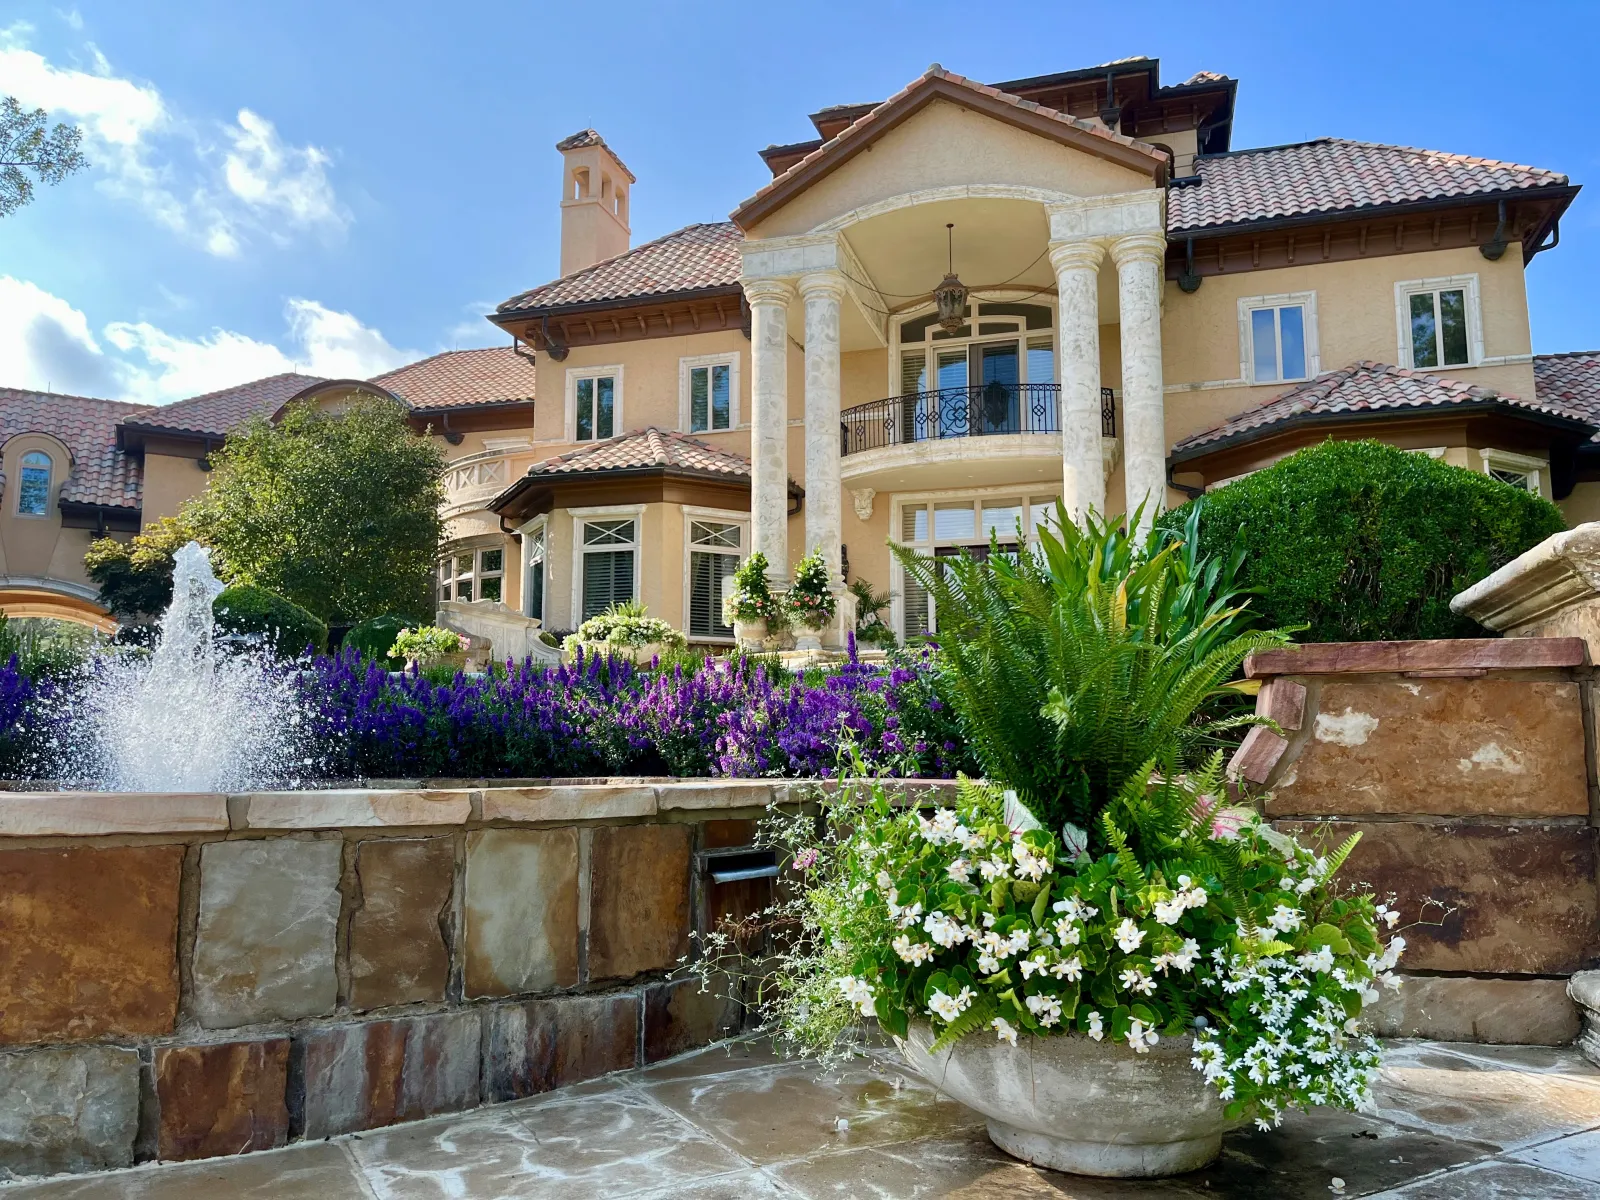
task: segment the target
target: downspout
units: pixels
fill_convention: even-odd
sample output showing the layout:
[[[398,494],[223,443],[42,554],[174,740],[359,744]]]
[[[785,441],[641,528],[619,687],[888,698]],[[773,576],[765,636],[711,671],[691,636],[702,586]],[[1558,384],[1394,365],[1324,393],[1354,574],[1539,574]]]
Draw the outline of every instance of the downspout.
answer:
[[[1480,253],[1486,260],[1497,261],[1503,256],[1508,245],[1505,236],[1507,221],[1507,202],[1503,199],[1498,202],[1498,223],[1493,236],[1489,242],[1479,247]]]
[[[1182,484],[1174,480],[1175,464],[1169,460],[1167,465],[1166,480],[1168,486],[1183,493],[1191,500],[1198,499],[1205,495],[1205,488]]]

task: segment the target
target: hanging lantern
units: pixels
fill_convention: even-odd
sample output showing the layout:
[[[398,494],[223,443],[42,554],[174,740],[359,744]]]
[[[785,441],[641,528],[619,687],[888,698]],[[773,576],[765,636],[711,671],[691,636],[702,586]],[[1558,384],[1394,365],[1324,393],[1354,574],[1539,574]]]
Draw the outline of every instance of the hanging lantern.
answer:
[[[953,224],[947,224],[948,251],[947,274],[933,293],[940,328],[952,335],[966,323],[966,310],[968,291],[953,270]]]

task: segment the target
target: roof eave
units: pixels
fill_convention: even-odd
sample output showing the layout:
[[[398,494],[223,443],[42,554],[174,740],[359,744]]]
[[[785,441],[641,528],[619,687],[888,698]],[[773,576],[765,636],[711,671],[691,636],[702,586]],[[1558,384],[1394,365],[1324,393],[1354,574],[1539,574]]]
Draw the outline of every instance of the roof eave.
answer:
[[[1308,428],[1467,414],[1497,413],[1585,438],[1600,431],[1600,425],[1551,413],[1543,413],[1498,399],[1462,401],[1439,405],[1425,405],[1339,412],[1299,413],[1184,450],[1175,450],[1166,458],[1170,467],[1195,462],[1224,451],[1280,434]]]
[[[565,316],[620,308],[689,301],[717,296],[742,295],[742,287],[736,282],[698,288],[536,307],[505,310],[498,309],[486,319],[503,328],[510,323],[553,316]]]

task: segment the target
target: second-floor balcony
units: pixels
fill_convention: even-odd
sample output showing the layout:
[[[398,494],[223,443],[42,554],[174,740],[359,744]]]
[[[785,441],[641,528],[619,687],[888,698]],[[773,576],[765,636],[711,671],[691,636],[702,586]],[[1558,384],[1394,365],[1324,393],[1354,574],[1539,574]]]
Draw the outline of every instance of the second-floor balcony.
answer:
[[[841,415],[841,454],[846,456],[879,449],[949,439],[1015,434],[1060,434],[1060,385],[1052,383],[989,383],[977,386],[940,388],[877,400],[847,409]],[[1116,437],[1115,403],[1112,388],[1101,388],[1101,433],[1106,438]]]

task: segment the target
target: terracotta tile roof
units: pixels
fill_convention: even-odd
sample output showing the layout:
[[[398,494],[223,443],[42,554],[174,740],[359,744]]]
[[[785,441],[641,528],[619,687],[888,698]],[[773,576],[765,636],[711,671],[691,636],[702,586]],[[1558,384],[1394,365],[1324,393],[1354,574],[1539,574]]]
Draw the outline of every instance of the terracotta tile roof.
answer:
[[[149,410],[143,406],[92,398],[0,387],[0,445],[19,434],[38,432],[54,435],[70,449],[73,459],[71,470],[59,495],[62,502],[135,509],[141,505],[142,467],[138,459],[120,452],[115,441],[117,423]]]
[[[731,221],[691,225],[565,277],[513,297],[500,305],[497,312],[506,313],[596,302],[646,298],[720,287],[736,287],[740,275],[742,234]]]
[[[1600,420],[1573,404],[1526,400],[1475,385],[1372,361],[1360,361],[1294,387],[1254,409],[1245,412],[1216,427],[1181,440],[1173,448],[1171,457],[1180,460],[1196,457],[1221,445],[1253,440],[1253,436],[1290,422],[1298,423],[1349,414],[1416,411],[1469,403],[1494,405],[1596,427]]]
[[[692,437],[654,427],[647,428],[536,463],[527,472],[528,477],[547,477],[617,470],[666,468],[738,478],[749,478],[751,462],[743,456],[719,449]]]
[[[497,347],[444,352],[372,378],[370,382],[380,385],[403,400],[413,409],[435,409],[534,401],[536,371],[533,364],[507,347]]]
[[[1123,147],[1137,148],[1159,155],[1155,147],[1108,129],[1098,123],[1080,119],[945,70],[936,62],[923,74],[776,177],[743,202],[736,211],[742,210],[766,197],[813,164],[842,146],[873,136],[888,112],[933,80],[941,80],[1019,109],[1058,121],[1064,125]]]
[[[178,401],[164,406],[146,409],[124,423],[141,428],[167,430],[220,437],[258,415],[269,416],[300,391],[324,380],[320,377],[291,373],[284,373]]]
[[[1237,151],[1195,159],[1194,170],[1201,182],[1171,189],[1168,200],[1168,233],[1267,219],[1337,212],[1383,205],[1568,184],[1568,176],[1543,169],[1450,153],[1334,138],[1322,138],[1298,144]]]
[[[564,151],[592,146],[599,146],[607,149],[631,182],[638,182],[631,171],[597,131],[591,128],[578,131],[555,144],[558,151]]]
[[[1181,86],[1189,86],[1220,82],[1233,82],[1230,76],[1207,70],[1200,70],[1185,80]]]
[[[1600,425],[1600,350],[1534,355],[1535,395],[1540,402],[1578,411]],[[1600,432],[1592,439],[1600,442]]]

